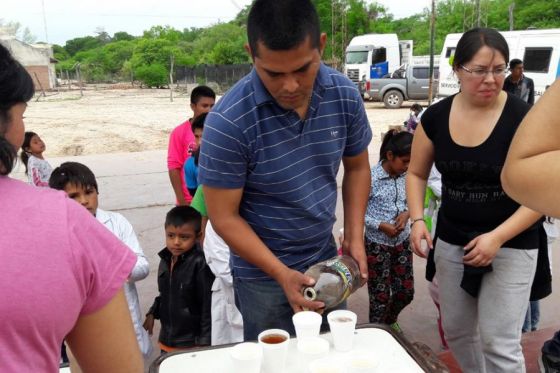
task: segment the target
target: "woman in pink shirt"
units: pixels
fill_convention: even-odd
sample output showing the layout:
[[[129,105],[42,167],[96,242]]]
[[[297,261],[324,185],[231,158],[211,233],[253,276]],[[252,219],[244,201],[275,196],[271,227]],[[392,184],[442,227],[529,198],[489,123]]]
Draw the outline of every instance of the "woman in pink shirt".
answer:
[[[61,192],[31,186],[6,176],[11,172],[24,136],[23,114],[26,109],[26,103],[34,94],[33,82],[26,70],[12,57],[6,48],[0,45],[0,258],[0,313],[4,322],[0,331],[0,372],[59,372],[60,345],[65,338],[85,372],[142,372],[142,360],[133,329],[122,287],[136,261],[136,256],[84,209]]]

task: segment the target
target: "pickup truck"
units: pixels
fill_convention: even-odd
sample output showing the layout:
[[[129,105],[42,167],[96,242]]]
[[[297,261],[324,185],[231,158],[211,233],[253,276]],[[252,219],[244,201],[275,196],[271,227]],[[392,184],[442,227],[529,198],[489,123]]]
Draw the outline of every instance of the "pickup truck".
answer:
[[[402,66],[394,72],[382,78],[370,79],[361,83],[364,94],[363,95],[364,99],[370,99],[374,101],[383,101],[386,108],[399,108],[402,104],[404,100],[427,100],[429,95],[429,65],[409,65],[407,66]],[[437,66],[434,67],[433,97],[435,97],[437,92],[439,74],[439,70]]]

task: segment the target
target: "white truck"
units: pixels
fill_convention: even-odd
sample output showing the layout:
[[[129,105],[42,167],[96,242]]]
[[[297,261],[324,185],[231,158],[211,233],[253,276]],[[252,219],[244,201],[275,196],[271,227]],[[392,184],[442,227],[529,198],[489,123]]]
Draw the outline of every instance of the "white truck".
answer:
[[[391,72],[397,70],[401,65],[410,63],[412,60],[412,54],[413,44],[412,40],[407,40],[399,41],[396,34],[367,34],[357,36],[352,39],[346,49],[345,64],[344,73],[358,86],[359,82],[368,80],[371,78],[380,78]]]
[[[536,29],[517,31],[501,31],[509,46],[510,60],[516,58],[521,59],[524,64],[524,74],[533,80],[535,85],[535,97],[536,101],[543,94],[546,88],[554,82],[560,75],[560,28],[555,29]],[[459,84],[450,63],[450,58],[454,56],[457,44],[462,34],[447,34],[440,57],[439,68],[440,77],[438,91],[438,97],[446,97],[459,92]]]

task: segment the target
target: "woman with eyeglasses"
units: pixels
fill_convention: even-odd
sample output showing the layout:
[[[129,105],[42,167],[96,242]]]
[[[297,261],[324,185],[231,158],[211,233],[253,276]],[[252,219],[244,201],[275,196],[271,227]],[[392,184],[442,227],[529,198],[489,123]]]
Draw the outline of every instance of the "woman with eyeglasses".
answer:
[[[514,96],[502,91],[509,54],[507,42],[499,32],[484,28],[476,28],[466,32],[458,42],[453,62],[453,69],[460,83],[460,92],[433,105],[425,111],[415,133],[407,179],[407,194],[412,226],[410,241],[414,252],[421,257],[431,256],[435,262],[435,274],[439,283],[441,312],[445,337],[454,356],[464,372],[525,372],[525,365],[520,343],[522,326],[537,262],[538,233],[537,222],[541,215],[516,203],[503,192],[500,175],[514,133],[530,107],[527,103]],[[433,162],[442,175],[442,199],[436,234],[438,238],[434,250],[426,250],[420,241],[425,240],[429,249],[434,248],[423,218],[423,205],[427,179]]]

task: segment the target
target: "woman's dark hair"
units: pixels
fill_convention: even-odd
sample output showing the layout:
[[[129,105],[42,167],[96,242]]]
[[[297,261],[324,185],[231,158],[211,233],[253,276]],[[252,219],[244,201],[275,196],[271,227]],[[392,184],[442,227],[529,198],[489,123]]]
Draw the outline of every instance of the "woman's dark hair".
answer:
[[[34,94],[34,85],[31,77],[22,65],[13,58],[7,48],[0,44],[0,175],[7,175],[12,171],[17,155],[17,149],[10,143],[6,140],[4,136],[7,131],[11,121],[9,112],[12,107],[19,103],[24,103],[30,100]]]
[[[51,174],[49,181],[49,186],[54,189],[60,190],[64,190],[66,186],[70,184],[84,188],[93,187],[99,193],[98,185],[94,173],[86,165],[76,162],[64,162],[59,167],[55,168]]]
[[[506,62],[509,61],[509,47],[504,37],[497,30],[488,28],[474,28],[464,33],[458,42],[453,61],[453,66],[455,70],[469,62],[482,47],[486,46],[499,52],[504,58]]]
[[[30,147],[30,145],[31,141],[34,136],[39,136],[34,132],[30,131],[26,131],[24,136],[24,140],[22,146],[22,150],[20,156],[21,160],[25,167],[25,174],[28,174],[28,167],[29,153],[26,149]]]
[[[317,12],[311,0],[255,0],[252,5],[248,16],[247,27],[248,40],[253,56],[258,56],[258,41],[262,42],[264,46],[271,50],[289,50],[295,48],[305,41],[309,36],[312,48],[319,48],[320,44],[320,25]]]
[[[411,153],[411,148],[413,137],[411,133],[403,131],[393,130],[389,130],[385,135],[382,142],[380,150],[380,160],[387,160],[387,154],[390,150],[395,157],[400,157],[412,154]]]

